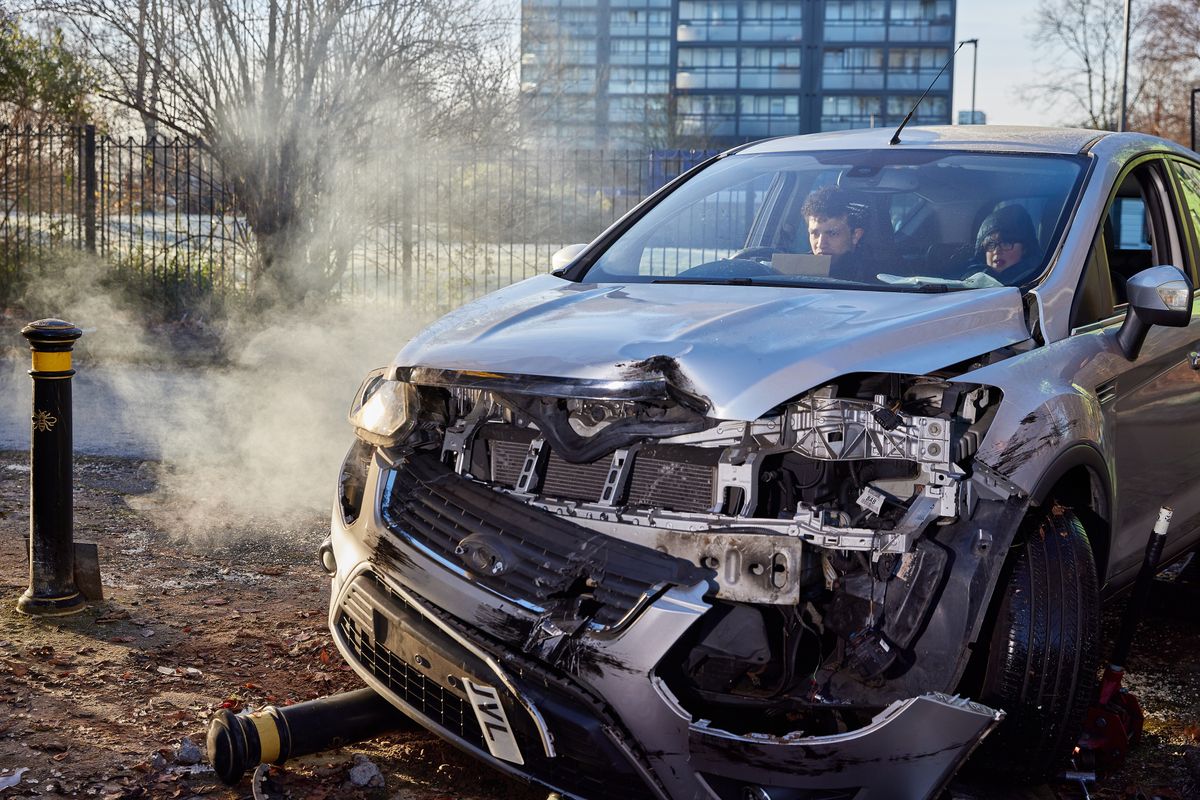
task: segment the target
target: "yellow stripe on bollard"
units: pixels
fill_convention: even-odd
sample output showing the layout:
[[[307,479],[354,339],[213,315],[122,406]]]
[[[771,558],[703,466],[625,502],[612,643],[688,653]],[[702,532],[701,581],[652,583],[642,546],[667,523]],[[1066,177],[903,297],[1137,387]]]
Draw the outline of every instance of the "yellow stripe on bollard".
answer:
[[[269,712],[259,712],[248,715],[256,729],[260,742],[260,762],[269,763],[276,761],[280,756],[281,744],[276,721]]]
[[[32,369],[36,372],[65,372],[72,370],[72,355],[70,351],[54,352],[48,352],[32,351]]]

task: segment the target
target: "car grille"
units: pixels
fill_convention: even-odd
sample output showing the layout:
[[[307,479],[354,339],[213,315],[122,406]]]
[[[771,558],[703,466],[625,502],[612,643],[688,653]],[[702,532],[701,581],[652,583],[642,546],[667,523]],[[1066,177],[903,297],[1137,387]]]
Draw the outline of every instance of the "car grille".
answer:
[[[465,699],[433,681],[392,652],[382,643],[373,641],[367,632],[370,628],[371,610],[364,598],[352,591],[336,622],[337,629],[359,663],[388,689],[409,705],[453,734],[478,747],[485,748],[480,728]],[[394,602],[404,603],[396,594],[390,594]],[[370,579],[382,586],[372,575],[361,579]]]
[[[502,574],[472,573],[473,580],[506,598],[545,607],[559,600],[560,609],[569,612],[572,598],[588,600],[586,613],[601,626],[614,626],[644,599],[665,585],[692,586],[709,578],[712,573],[688,562],[643,546],[600,535],[551,514],[501,494],[476,481],[460,477],[426,454],[412,453],[398,460],[383,509],[385,522],[394,531],[449,563],[462,563],[455,550],[461,540],[473,534],[486,534],[510,552],[512,562]]]
[[[557,757],[543,760],[533,749],[525,749],[526,767],[541,780],[590,800],[651,800],[654,796],[626,756],[613,745],[604,730],[613,725],[598,709],[597,701],[567,690],[564,677],[542,672],[532,664],[520,674],[528,681],[523,687],[553,732]],[[370,570],[359,575],[345,596],[335,626],[356,660],[395,694],[426,716],[480,751],[488,751],[478,723],[465,698],[425,677],[384,645],[373,642],[368,632],[373,624],[372,601],[366,592],[358,592],[358,586],[369,583],[401,614],[423,617],[433,609],[417,609]],[[537,734],[523,717],[510,714],[508,718],[524,749],[537,740]],[[442,614],[442,621],[459,629],[460,634],[481,644],[489,638],[474,628],[466,627]],[[449,656],[458,645],[428,633],[417,636],[426,645],[447,647]],[[514,653],[509,661],[510,666],[522,663]]]
[[[715,502],[714,493],[715,467],[705,463],[693,463],[660,456],[651,451],[635,454],[626,503],[631,506],[659,508],[682,512],[706,512],[711,510]],[[585,464],[569,463],[552,452],[548,459],[540,493],[547,497],[588,502],[599,502],[610,465],[608,458]],[[492,479],[496,484],[511,488],[515,488],[528,448],[528,443],[516,441],[490,440]],[[680,452],[685,448],[671,448]]]

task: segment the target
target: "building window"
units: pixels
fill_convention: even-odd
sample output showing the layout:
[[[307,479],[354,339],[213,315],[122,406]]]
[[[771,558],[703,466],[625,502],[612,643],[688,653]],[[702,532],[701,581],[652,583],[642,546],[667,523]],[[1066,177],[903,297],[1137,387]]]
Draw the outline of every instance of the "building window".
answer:
[[[801,41],[803,34],[803,7],[797,3],[780,0],[746,0],[742,8],[741,37],[742,41]]]
[[[881,98],[877,96],[849,96],[827,95],[822,99],[821,131],[840,130],[854,128],[875,127],[883,124]]]
[[[594,65],[596,61],[596,46],[594,40],[571,38],[559,38],[549,41],[528,43],[522,59],[524,63],[548,65]]]
[[[886,37],[886,0],[827,0],[825,8],[825,37],[827,41],[884,41]]]
[[[679,4],[679,25],[676,38],[681,42],[702,41],[736,41],[738,34],[738,0],[682,0]]]
[[[823,53],[821,88],[826,89],[881,89],[884,85],[884,52],[882,48],[846,47],[848,48],[828,49]]]
[[[609,32],[613,36],[645,36],[670,37],[671,12],[665,10],[619,10],[615,9],[611,12]]]
[[[740,136],[751,138],[799,133],[799,99],[793,95],[784,96],[772,95],[741,95],[738,131]]]
[[[737,49],[733,47],[681,47],[678,52],[676,87],[680,89],[737,88]]]
[[[914,114],[912,122],[918,124],[949,124],[950,120],[949,105],[949,98],[943,95],[929,95],[922,101]],[[893,124],[899,124],[918,101],[920,95],[891,95],[887,99],[887,107],[888,123]]]
[[[741,72],[738,84],[741,89],[800,89],[801,50],[797,48],[758,48],[742,48]]]
[[[666,39],[622,38],[615,38],[610,41],[610,63],[626,65],[669,65],[670,41]]]
[[[935,78],[949,56],[949,51],[944,48],[927,48],[893,48],[889,50],[887,86],[892,89],[924,90]],[[949,90],[950,76],[948,70],[941,75],[933,86],[934,90]]]
[[[665,68],[623,67],[613,66],[610,72],[608,87],[609,93],[615,95],[666,95],[669,90],[669,70]]]
[[[717,21],[738,20],[738,0],[681,0],[679,7],[680,21]]]
[[[888,37],[891,41],[914,42],[941,41],[950,41],[954,35],[951,20],[952,0],[892,0],[888,30]]]
[[[665,119],[666,111],[666,97],[644,97],[630,96],[628,97],[616,97],[610,100],[608,106],[608,118],[610,122],[619,123],[657,122]]]
[[[737,135],[737,98],[731,95],[684,95],[677,98],[676,129],[680,135],[699,138],[730,137]]]

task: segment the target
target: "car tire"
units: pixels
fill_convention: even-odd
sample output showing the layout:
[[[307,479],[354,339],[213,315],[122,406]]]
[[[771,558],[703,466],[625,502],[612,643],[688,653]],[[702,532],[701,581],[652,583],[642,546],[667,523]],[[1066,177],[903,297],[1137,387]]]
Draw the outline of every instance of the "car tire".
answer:
[[[1061,766],[1077,741],[1086,710],[1094,700],[1097,673],[1100,616],[1097,571],[1088,536],[1076,513],[1058,505],[1028,520],[1027,533],[997,586],[999,602],[992,631],[980,699],[990,706],[1004,709],[1008,716],[984,743],[979,755],[984,768],[1021,783],[1047,779]]]

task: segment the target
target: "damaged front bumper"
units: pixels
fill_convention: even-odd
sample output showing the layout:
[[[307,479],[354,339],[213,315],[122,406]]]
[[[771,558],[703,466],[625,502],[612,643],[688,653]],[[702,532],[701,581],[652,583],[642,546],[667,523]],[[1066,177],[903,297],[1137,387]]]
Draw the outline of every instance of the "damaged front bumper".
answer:
[[[426,456],[406,453],[390,464],[377,450],[368,476],[362,515],[349,523],[335,510],[333,524],[334,590],[329,622],[340,651],[366,682],[430,730],[504,771],[579,798],[691,798],[928,797],[944,784],[977,744],[1001,720],[1002,712],[934,691],[880,706],[865,724],[828,734],[729,732],[689,713],[657,671],[673,646],[709,609],[710,578],[705,570],[655,550],[580,527],[463,478]],[[572,576],[570,581],[546,582],[546,575]]]

